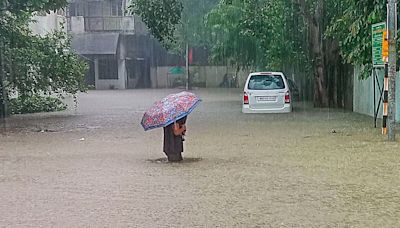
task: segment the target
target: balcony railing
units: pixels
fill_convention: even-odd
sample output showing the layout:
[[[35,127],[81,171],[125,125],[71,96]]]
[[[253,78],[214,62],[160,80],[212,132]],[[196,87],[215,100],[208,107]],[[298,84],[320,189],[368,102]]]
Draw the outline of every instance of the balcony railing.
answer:
[[[134,18],[132,17],[126,17],[116,16],[114,17],[84,17],[84,27],[85,31],[133,31],[134,29]]]

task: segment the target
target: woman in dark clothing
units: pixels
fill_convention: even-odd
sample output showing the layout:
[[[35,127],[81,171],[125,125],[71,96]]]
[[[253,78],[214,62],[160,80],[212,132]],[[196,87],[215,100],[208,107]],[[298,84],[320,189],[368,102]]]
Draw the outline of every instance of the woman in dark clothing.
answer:
[[[182,118],[164,128],[164,143],[163,150],[166,155],[167,155],[168,159],[168,161],[173,162],[178,162],[183,160],[182,156],[184,136],[186,131],[186,116]]]

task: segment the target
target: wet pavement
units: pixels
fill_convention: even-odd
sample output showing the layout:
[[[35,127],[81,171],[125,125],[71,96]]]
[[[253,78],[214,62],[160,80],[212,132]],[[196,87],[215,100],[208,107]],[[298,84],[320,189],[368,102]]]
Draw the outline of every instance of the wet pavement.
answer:
[[[15,116],[0,124],[0,227],[400,227],[400,146],[396,143],[389,143],[380,134],[380,129],[374,129],[372,118],[341,110],[327,109],[312,109],[308,103],[296,103],[295,112],[290,114],[256,114],[246,115],[241,113],[241,93],[237,90],[194,90],[204,101],[189,118],[183,163],[173,164],[165,162],[162,150],[162,130],[144,132],[139,124],[144,110],[155,101],[176,90],[127,90],[123,91],[93,91],[80,95],[77,107],[63,113],[37,114]]]

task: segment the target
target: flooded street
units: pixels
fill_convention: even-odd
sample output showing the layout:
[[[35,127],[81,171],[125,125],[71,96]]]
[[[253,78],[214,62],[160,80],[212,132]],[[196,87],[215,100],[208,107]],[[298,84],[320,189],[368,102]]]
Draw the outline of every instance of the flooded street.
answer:
[[[77,107],[62,113],[24,115],[11,117],[0,129],[0,227],[396,227],[400,226],[400,146],[396,143],[389,143],[380,133],[380,128],[374,129],[372,118],[342,110],[324,109],[312,109],[308,103],[297,103],[293,114],[241,114],[241,91],[228,90],[194,90],[204,101],[189,117],[187,124],[188,128],[184,156],[187,160],[179,164],[169,164],[159,160],[165,156],[162,152],[162,130],[158,129],[144,133],[140,123],[144,110],[157,100],[177,90],[149,90],[93,91],[79,96]]]

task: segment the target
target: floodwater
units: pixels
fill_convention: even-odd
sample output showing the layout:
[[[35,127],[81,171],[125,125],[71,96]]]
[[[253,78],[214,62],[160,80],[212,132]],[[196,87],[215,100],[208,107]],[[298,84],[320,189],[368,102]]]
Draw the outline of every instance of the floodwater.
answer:
[[[204,101],[189,118],[183,163],[173,164],[165,162],[162,150],[162,130],[144,132],[139,124],[143,111],[155,101],[177,90],[128,90],[124,91],[91,91],[87,94],[80,94],[77,108],[61,113],[27,115],[10,117],[1,127],[0,140],[0,227],[400,227],[400,148],[398,143],[389,143],[373,125],[372,118],[341,110],[325,109],[312,109],[307,103],[298,103],[293,114],[266,114],[246,115],[241,113],[241,93],[237,90],[194,90]]]

